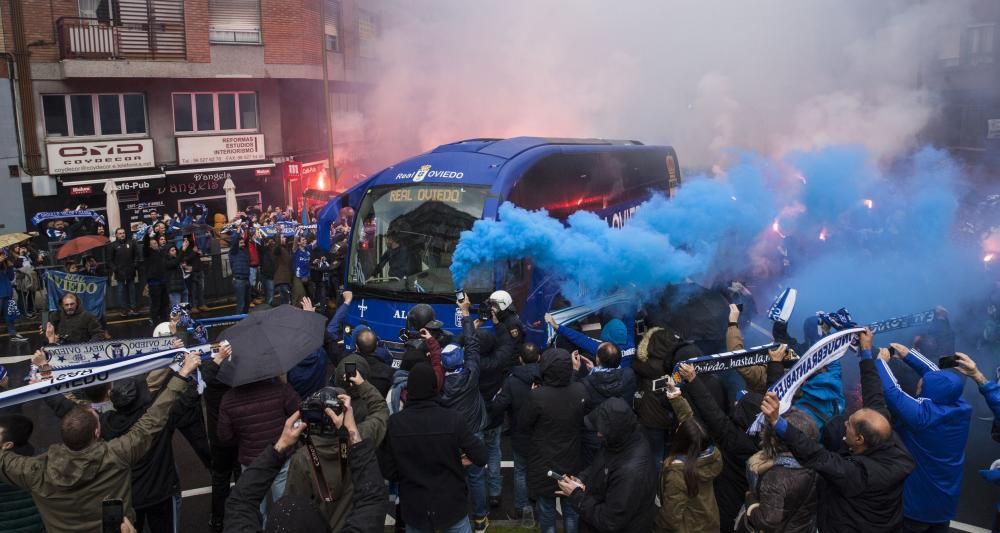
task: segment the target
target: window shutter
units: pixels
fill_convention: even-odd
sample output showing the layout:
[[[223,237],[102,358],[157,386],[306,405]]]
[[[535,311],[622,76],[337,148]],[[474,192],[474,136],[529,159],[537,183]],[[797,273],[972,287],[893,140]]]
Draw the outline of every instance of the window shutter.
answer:
[[[210,37],[211,41],[236,42],[259,42],[260,26],[260,0],[209,0],[209,23]]]
[[[324,26],[325,24],[325,34],[332,36],[339,36],[338,28],[340,15],[340,4],[339,0],[326,0],[326,8]]]

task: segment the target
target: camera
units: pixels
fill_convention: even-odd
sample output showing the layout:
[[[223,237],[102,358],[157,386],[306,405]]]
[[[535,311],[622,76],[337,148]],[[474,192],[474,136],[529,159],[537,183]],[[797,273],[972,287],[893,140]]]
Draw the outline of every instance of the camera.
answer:
[[[479,305],[477,311],[477,320],[484,322],[488,322],[492,320],[492,311],[490,306],[490,302],[489,300]]]
[[[340,416],[343,412],[343,406],[338,397],[341,394],[346,394],[343,389],[332,387],[324,387],[302,402],[300,408],[301,419],[308,424],[307,431],[313,434],[321,434],[332,433],[336,429],[329,417],[325,413],[325,408],[329,408],[336,414]]]
[[[419,331],[406,328],[401,328],[399,335],[399,339],[405,343],[408,341],[418,341],[422,340],[422,338]]]

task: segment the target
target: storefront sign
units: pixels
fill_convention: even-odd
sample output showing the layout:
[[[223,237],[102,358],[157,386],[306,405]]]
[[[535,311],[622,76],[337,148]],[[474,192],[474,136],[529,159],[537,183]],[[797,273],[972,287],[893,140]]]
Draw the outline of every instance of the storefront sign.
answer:
[[[68,186],[70,196],[86,196],[94,194],[94,185],[82,185],[78,186]]]
[[[257,168],[259,169],[255,169],[255,176],[260,177],[265,177],[270,176],[272,172],[272,168]]]
[[[104,141],[61,143],[47,143],[47,152],[49,173],[56,175],[111,171],[144,168],[150,168],[154,166],[153,144],[151,139],[129,139]]]
[[[263,134],[257,134],[237,135],[182,137],[177,138],[178,159],[180,165],[205,164],[260,160],[266,157]]]

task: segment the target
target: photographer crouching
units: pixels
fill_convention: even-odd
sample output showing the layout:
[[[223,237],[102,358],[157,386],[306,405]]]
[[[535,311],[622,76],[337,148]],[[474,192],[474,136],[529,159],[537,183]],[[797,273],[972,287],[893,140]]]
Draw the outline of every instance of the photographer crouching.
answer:
[[[341,390],[326,387],[305,401],[302,409],[287,418],[280,438],[274,445],[264,450],[245,471],[231,493],[226,505],[225,532],[297,532],[310,533],[331,531],[325,517],[313,502],[301,496],[284,495],[268,512],[266,529],[262,528],[259,506],[289,454],[300,440],[310,441],[310,433],[346,432],[346,440],[340,446],[340,452],[346,455],[353,487],[351,507],[341,531],[350,533],[381,532],[384,528],[385,505],[387,494],[375,456],[375,447],[372,440],[363,438],[355,421],[350,397]],[[316,473],[322,476],[322,468]]]

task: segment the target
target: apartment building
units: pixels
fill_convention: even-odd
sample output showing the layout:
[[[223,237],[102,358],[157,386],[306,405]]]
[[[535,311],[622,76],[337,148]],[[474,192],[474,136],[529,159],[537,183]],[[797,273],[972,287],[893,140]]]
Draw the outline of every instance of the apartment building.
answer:
[[[332,149],[338,176],[348,180],[365,158],[363,102],[373,83],[382,16],[379,1],[333,0],[1,0],[0,29],[6,57],[18,151],[18,164],[0,168],[0,196],[6,196],[11,182],[16,183],[25,209],[6,225],[13,228],[39,211],[57,210],[85,203],[92,209],[105,209],[109,183],[116,189],[123,225],[138,223],[150,208],[173,214],[200,202],[214,213],[225,214],[225,183],[234,183],[239,205],[300,205],[308,189],[332,190],[333,173],[326,170]],[[0,140],[4,135],[4,98],[0,95]],[[328,87],[330,121],[323,103],[324,86]],[[327,124],[332,124],[332,136],[328,139]]]

